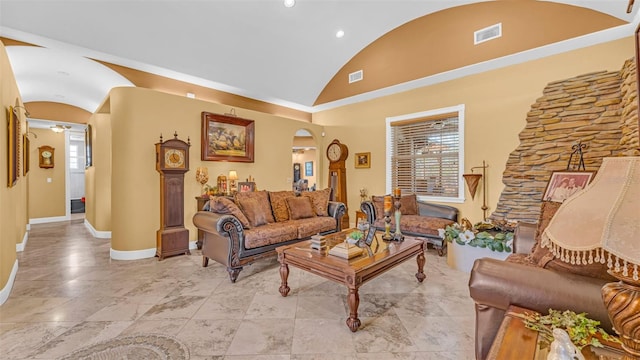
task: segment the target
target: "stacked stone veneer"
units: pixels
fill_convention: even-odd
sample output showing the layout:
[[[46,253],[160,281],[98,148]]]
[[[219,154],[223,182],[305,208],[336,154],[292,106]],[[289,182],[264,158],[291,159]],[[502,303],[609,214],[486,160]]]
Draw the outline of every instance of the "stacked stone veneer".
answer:
[[[616,72],[595,72],[548,84],[539,98],[528,113],[525,128],[519,135],[520,144],[509,156],[503,176],[504,189],[499,199],[496,209],[490,217],[494,220],[512,220],[534,222],[538,219],[542,196],[553,171],[561,171],[567,169],[573,145],[581,142],[587,146],[583,151],[586,170],[598,171],[604,157],[626,155],[637,155],[640,148],[640,139],[638,131],[638,108],[635,59],[626,61],[621,70]]]

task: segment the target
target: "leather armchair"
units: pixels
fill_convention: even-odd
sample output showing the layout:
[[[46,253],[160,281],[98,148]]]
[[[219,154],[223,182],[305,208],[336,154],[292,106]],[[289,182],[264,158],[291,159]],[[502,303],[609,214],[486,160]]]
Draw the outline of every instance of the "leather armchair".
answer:
[[[546,269],[533,265],[483,258],[475,261],[469,280],[470,295],[475,303],[476,321],[475,338],[476,360],[484,360],[486,357],[509,305],[515,305],[546,314],[550,308],[560,310],[569,309],[578,313],[585,312],[591,318],[599,321],[604,329],[613,334],[612,326],[601,296],[601,287],[609,281],[596,278]],[[529,254],[534,243],[535,225],[527,224],[519,224],[514,239],[514,251],[521,254]]]

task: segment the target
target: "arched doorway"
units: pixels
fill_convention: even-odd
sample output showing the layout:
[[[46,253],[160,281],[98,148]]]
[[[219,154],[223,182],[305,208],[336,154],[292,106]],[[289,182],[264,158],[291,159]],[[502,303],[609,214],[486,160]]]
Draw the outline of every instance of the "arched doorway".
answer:
[[[307,129],[299,129],[295,134],[293,138],[292,153],[292,186],[293,190],[313,190],[317,189],[319,185],[318,162],[318,147],[312,134]]]

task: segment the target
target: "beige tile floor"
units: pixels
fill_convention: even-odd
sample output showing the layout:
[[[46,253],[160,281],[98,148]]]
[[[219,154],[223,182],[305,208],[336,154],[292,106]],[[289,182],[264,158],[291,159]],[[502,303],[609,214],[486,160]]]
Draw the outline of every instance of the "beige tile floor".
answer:
[[[292,267],[289,278],[290,294],[284,299],[278,292],[279,281],[278,263],[275,258],[260,261],[242,270],[236,284],[230,283],[225,268],[214,262],[203,269],[199,250],[160,261],[154,258],[132,261],[116,261],[109,258],[110,240],[93,238],[80,219],[67,222],[32,225],[25,251],[18,254],[19,270],[9,298],[0,308],[0,359],[55,359],[81,347],[122,335],[138,333],[160,333],[176,337],[188,346],[191,359],[262,359],[266,360],[313,359],[473,359],[474,313],[467,286],[468,274],[448,268],[445,257],[438,257],[433,249],[427,252],[426,279],[421,285],[414,277],[416,266],[414,261],[406,262],[361,287],[359,314],[363,326],[354,334],[344,324],[348,313],[345,287]]]

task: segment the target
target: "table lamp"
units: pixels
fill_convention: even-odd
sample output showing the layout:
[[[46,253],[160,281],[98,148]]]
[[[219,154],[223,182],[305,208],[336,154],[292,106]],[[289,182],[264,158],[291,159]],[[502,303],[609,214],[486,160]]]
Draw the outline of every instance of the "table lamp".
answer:
[[[229,173],[229,177],[228,178],[230,182],[229,190],[231,194],[234,194],[236,191],[237,193],[236,181],[238,178],[237,172],[235,170],[231,170]]]
[[[639,275],[640,255],[640,157],[612,157],[605,158],[592,183],[563,202],[542,235],[542,246],[548,247],[556,258],[578,266],[595,262],[607,263],[608,272],[621,281],[616,283],[606,283],[602,289],[603,301],[615,331],[620,337],[625,351],[634,356],[640,356],[640,279]]]

